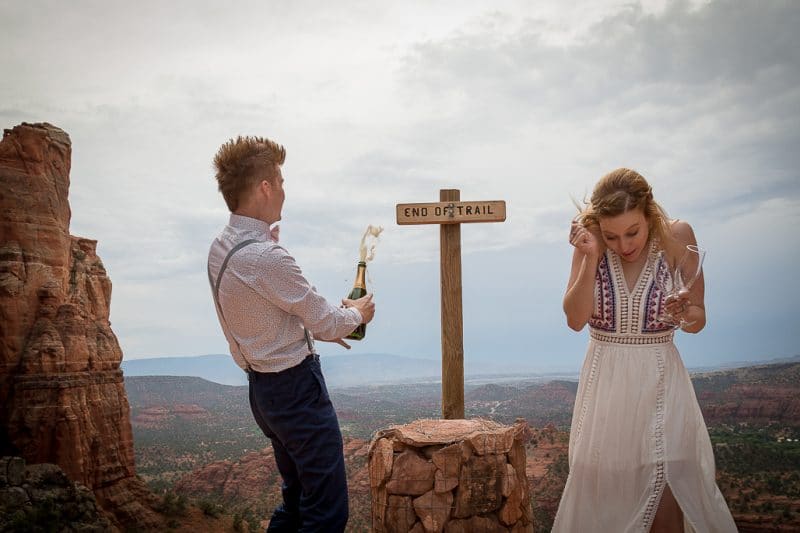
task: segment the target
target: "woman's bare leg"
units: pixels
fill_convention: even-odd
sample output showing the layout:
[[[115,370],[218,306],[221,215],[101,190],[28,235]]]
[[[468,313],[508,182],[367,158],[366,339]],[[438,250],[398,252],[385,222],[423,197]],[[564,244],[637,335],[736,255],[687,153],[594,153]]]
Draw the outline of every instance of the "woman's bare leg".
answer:
[[[683,533],[683,514],[668,485],[666,485],[663,492],[653,523],[649,533]]]

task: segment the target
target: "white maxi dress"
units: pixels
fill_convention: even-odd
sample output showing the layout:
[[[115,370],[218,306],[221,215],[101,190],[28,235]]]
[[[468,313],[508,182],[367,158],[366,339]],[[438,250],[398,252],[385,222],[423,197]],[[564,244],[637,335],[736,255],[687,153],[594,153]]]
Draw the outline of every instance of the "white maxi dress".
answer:
[[[611,250],[606,251],[598,266],[595,289],[595,309],[590,322],[590,342],[581,372],[572,421],[569,448],[569,474],[552,530],[559,533],[625,533],[649,532],[665,486],[669,486],[684,515],[685,532],[736,532],[736,527],[726,503],[715,482],[715,466],[711,442],[688,373],[673,342],[673,329],[657,320],[664,299],[654,277],[669,275],[666,265],[656,257],[651,244],[650,257],[631,291],[626,284],[620,257]]]

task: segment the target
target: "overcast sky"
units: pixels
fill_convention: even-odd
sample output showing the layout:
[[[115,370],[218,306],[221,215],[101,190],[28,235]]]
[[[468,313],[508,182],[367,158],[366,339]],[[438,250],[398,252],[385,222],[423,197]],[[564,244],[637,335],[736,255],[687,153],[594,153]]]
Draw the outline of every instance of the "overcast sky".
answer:
[[[25,122],[49,121],[68,132],[73,142],[71,233],[99,240],[98,251],[113,282],[111,323],[127,358],[226,353],[227,347],[216,320],[205,271],[207,247],[229,216],[217,189],[210,161],[220,144],[238,134],[265,135],[287,146],[285,203],[281,239],[322,294],[336,302],[351,290],[361,234],[369,223],[386,227],[369,270],[378,311],[366,337],[351,353],[380,353],[439,358],[439,231],[437,226],[396,226],[395,203],[437,201],[440,188],[459,188],[463,200],[506,200],[506,223],[462,225],[464,316],[466,369],[579,369],[588,336],[568,329],[560,306],[572,252],[566,237],[574,210],[569,197],[583,198],[601,175],[621,165],[637,169],[650,180],[656,197],[673,217],[689,220],[707,253],[706,273],[708,327],[698,335],[678,334],[677,341],[687,367],[767,359],[800,354],[800,284],[797,278],[800,238],[800,6],[799,2],[469,1],[206,2],[196,1],[0,1],[0,121],[4,129]],[[323,356],[345,353],[340,347],[322,344]]]

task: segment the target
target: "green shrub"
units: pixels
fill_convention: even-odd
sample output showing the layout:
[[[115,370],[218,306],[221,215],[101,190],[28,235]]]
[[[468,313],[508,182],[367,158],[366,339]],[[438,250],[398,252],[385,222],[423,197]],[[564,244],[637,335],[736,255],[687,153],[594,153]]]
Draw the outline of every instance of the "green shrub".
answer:
[[[62,530],[64,519],[56,503],[49,499],[38,503],[27,510],[20,510],[13,514],[9,523],[2,529],[3,531],[25,533],[33,531],[44,533],[56,533]]]
[[[233,521],[233,531],[240,533],[243,531],[243,516],[242,512],[238,511],[234,514]]]
[[[155,507],[155,510],[166,517],[171,518],[185,516],[187,503],[185,496],[169,492],[164,494],[161,502]]]
[[[219,505],[207,500],[203,500],[199,502],[199,507],[205,515],[213,518],[217,518],[221,515],[224,510],[223,506]]]

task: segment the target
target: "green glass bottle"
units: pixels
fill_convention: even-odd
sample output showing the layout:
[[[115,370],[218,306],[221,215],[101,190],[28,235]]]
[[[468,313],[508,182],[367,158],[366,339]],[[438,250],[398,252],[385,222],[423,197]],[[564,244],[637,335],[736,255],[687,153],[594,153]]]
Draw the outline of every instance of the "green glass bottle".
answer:
[[[358,261],[356,278],[353,287],[347,299],[355,300],[363,297],[367,295],[366,282],[366,261]],[[345,338],[352,340],[361,340],[365,337],[366,331],[366,324],[362,323],[351,333]]]

